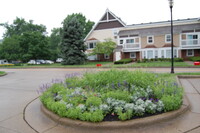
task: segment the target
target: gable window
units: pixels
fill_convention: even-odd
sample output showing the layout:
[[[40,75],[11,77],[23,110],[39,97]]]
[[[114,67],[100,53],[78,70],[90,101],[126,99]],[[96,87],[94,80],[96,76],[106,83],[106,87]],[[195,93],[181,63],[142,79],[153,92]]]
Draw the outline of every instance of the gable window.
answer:
[[[130,58],[136,58],[136,52],[131,52],[130,54]]]
[[[147,36],[147,44],[153,44],[154,42],[154,36]]]
[[[188,50],[187,50],[186,54],[188,55],[186,56],[194,56],[194,50],[192,49]]]
[[[88,49],[92,49],[95,48],[96,44],[95,42],[91,42],[89,43],[88,44]]]
[[[104,59],[110,59],[110,56],[108,54],[104,54]]]
[[[171,43],[171,36],[172,35],[169,34],[165,35],[165,43]]]
[[[126,39],[126,43],[130,44],[134,43],[134,39]]]

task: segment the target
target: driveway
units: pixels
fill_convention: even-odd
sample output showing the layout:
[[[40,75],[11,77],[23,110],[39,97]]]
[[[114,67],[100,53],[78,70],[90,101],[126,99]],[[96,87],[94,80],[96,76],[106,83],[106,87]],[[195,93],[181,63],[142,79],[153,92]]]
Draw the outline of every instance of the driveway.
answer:
[[[81,133],[84,131],[80,131],[59,125],[48,118],[41,113],[40,108],[40,103],[38,99],[33,100],[39,96],[36,90],[40,87],[39,86],[45,83],[51,82],[52,79],[63,79],[67,73],[80,72],[91,71],[91,69],[4,69],[0,69],[0,71],[5,71],[9,74],[0,78],[0,133],[57,133],[76,132]],[[181,79],[181,82],[185,89],[185,91],[191,105],[191,109],[185,114],[177,118],[170,121],[166,121],[161,123],[155,123],[150,126],[144,127],[139,127],[136,129],[130,130],[131,133],[135,132],[146,133],[168,133],[187,133],[185,132],[194,133],[199,133],[200,131],[200,83],[200,79]],[[186,71],[195,72],[200,72],[199,67],[198,69],[188,68],[189,69],[183,68],[185,69],[175,69],[175,72],[188,72]],[[144,69],[147,70],[157,72],[167,72],[171,69],[153,69]]]

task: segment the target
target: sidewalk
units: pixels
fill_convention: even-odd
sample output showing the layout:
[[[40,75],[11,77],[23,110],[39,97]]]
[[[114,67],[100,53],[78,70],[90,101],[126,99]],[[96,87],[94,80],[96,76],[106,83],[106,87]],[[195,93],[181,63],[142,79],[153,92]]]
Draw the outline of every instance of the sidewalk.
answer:
[[[180,81],[182,85],[185,89],[186,96],[187,96],[191,106],[190,110],[184,114],[176,118],[171,120],[158,123],[153,123],[149,126],[141,127],[130,129],[130,131],[125,133],[178,133],[200,133],[200,82],[200,78],[196,78],[194,79],[180,79]],[[27,107],[25,114],[25,117],[28,123],[39,133],[88,133],[88,131],[82,131],[65,126],[60,125],[56,123],[44,115],[40,110],[40,106],[41,104],[39,100],[38,99],[34,101]],[[121,133],[124,131],[122,130],[117,130],[113,131],[109,131],[109,133]],[[100,133],[99,131],[95,131],[95,133]]]

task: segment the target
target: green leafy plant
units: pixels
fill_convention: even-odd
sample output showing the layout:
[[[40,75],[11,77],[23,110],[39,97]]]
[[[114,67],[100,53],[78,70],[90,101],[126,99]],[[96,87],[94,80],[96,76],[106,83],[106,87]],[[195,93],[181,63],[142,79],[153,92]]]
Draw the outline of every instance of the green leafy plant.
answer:
[[[102,102],[101,98],[93,96],[89,97],[88,98],[86,101],[86,106],[90,106],[88,107],[93,106],[100,106],[98,105],[102,104]]]
[[[128,58],[126,59],[122,59],[118,61],[115,61],[114,64],[126,64],[132,62],[132,59]]]

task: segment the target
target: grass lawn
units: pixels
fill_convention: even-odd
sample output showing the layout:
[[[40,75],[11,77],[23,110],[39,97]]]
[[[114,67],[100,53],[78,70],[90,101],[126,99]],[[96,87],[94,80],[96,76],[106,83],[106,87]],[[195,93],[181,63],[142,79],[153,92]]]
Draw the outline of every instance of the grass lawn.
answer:
[[[112,62],[86,62],[85,64],[81,65],[61,65],[60,63],[50,64],[33,65],[23,64],[20,66],[14,66],[10,65],[6,66],[0,66],[0,68],[82,68],[80,67],[87,68],[97,68],[96,64],[100,64],[103,65],[99,68],[127,68],[144,67],[142,68],[151,67],[169,67],[171,66],[171,62],[167,62],[163,61],[164,62],[153,62],[139,63],[123,64],[115,64]],[[188,64],[189,63],[181,62],[174,62],[174,67],[200,67],[200,66],[196,66]]]
[[[5,72],[1,71],[0,72],[0,76],[6,74]]]
[[[112,62],[88,62],[82,65],[63,65],[59,63],[49,64],[45,64],[33,65],[23,64],[19,66],[1,66],[4,68],[34,68],[32,67],[37,68],[77,68],[86,67],[91,68],[96,67],[96,64],[102,64],[102,67],[110,67],[112,64]]]

